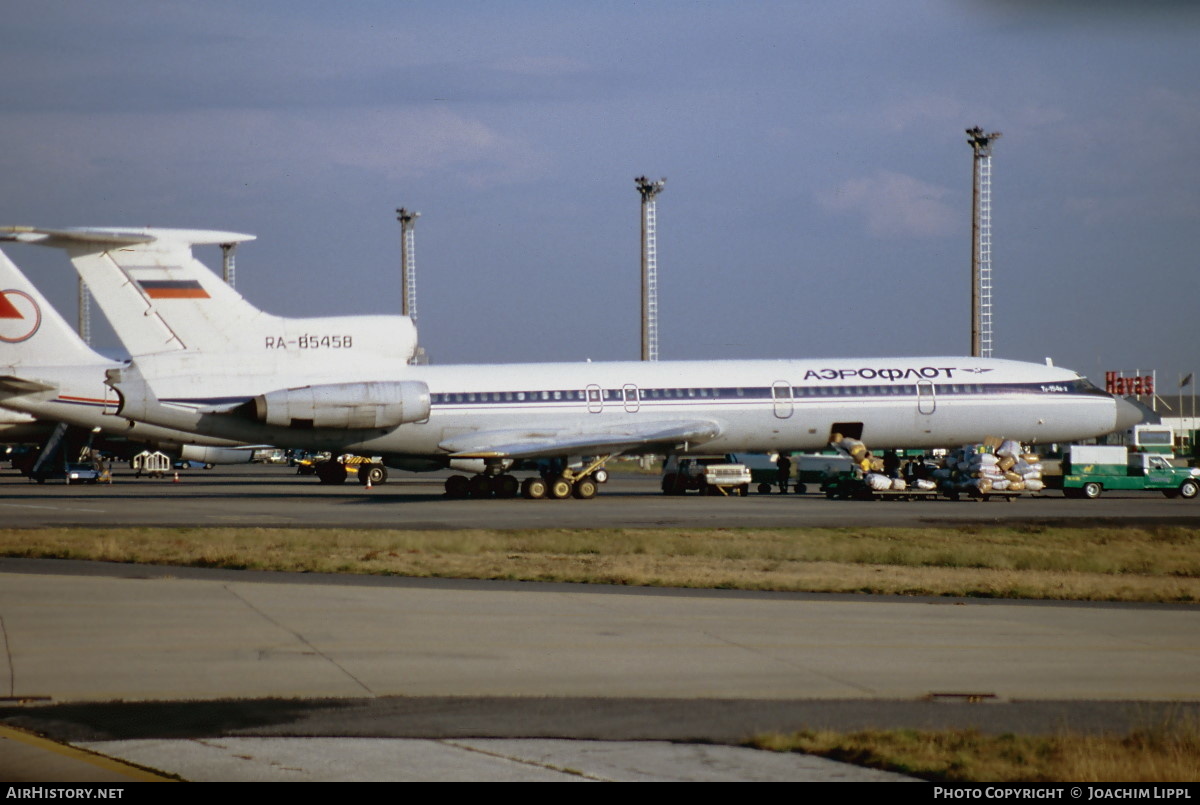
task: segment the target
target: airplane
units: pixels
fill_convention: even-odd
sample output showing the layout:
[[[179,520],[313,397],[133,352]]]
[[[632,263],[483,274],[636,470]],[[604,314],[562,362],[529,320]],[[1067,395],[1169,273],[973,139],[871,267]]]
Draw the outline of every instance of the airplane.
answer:
[[[389,372],[413,360],[418,348],[416,330],[409,316],[386,315],[285,318],[260,311],[191,256],[193,245],[239,243],[255,239],[252,235],[218,231],[156,230],[151,234],[91,229],[83,240],[73,231],[30,233],[19,227],[0,231],[0,241],[40,243],[65,248],[78,264],[98,263],[91,268],[89,287],[96,300],[122,299],[118,313],[102,306],[110,319],[122,322],[118,333],[126,350],[154,375],[182,374],[189,384],[198,375],[257,377],[309,376],[353,372],[369,379],[378,368]],[[116,394],[102,384],[104,370],[118,366],[85,346],[10,260],[5,257],[0,277],[14,287],[14,298],[29,297],[29,322],[49,311],[57,321],[56,328],[41,324],[38,353],[27,342],[0,352],[0,365],[67,363],[105,367],[84,372],[98,387],[90,394],[59,395],[57,411],[44,408],[50,389],[17,383],[15,376],[8,380],[7,396],[0,384],[0,405],[85,426],[107,428],[116,417]],[[155,433],[155,440],[184,440],[186,457],[206,463],[228,463],[230,454],[209,448],[202,459],[186,442],[224,446],[245,445],[218,435],[170,433]],[[130,275],[109,269],[113,261],[87,244],[98,242],[135,262]],[[360,482],[387,480],[383,466],[363,466]],[[173,314],[169,323],[156,310],[164,304]],[[187,306],[189,300],[205,300],[204,306]],[[260,447],[270,445],[251,438],[248,443]]]
[[[0,407],[0,422],[15,426],[0,429],[0,438],[9,444],[34,442],[45,446],[54,435],[56,423],[83,429],[86,435],[98,431],[118,437],[121,442],[143,443],[190,461],[208,464],[249,462],[252,451],[239,443],[226,439],[207,437],[127,420],[117,414],[118,397],[105,383],[106,371],[122,364],[106,358],[88,347],[8,257],[0,251]]]
[[[140,357],[109,372],[109,385],[120,395],[120,415],[189,432],[310,450],[379,455],[388,467],[413,470],[453,467],[476,475],[452,475],[445,484],[449,496],[592,498],[597,492],[594,473],[613,457],[626,452],[762,452],[824,449],[835,433],[863,440],[875,447],[935,448],[980,442],[992,435],[1037,444],[1079,440],[1126,428],[1142,418],[1137,407],[1103,392],[1078,373],[1057,366],[978,357],[945,357],[625,362],[365,367],[349,358],[336,372],[314,372],[198,371],[206,352]],[[123,340],[133,313],[154,315],[171,328],[177,320],[194,324],[223,315],[204,295],[146,301],[137,287],[146,281],[147,252],[176,255],[171,265],[155,264],[178,282],[208,287],[214,275],[190,256],[190,244],[205,241],[206,234],[185,230],[52,230],[18,228],[21,241],[68,248],[73,263]],[[581,458],[592,458],[553,477],[517,480],[509,471],[516,461],[537,458]],[[253,365],[255,342],[230,331],[228,344]]]

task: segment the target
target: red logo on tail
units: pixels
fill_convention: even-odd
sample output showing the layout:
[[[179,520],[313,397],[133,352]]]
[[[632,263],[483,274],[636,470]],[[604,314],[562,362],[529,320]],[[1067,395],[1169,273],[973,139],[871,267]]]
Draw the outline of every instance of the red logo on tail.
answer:
[[[40,308],[31,296],[23,291],[12,289],[0,291],[0,342],[9,343],[17,343],[27,340],[35,334],[40,326],[41,320]]]

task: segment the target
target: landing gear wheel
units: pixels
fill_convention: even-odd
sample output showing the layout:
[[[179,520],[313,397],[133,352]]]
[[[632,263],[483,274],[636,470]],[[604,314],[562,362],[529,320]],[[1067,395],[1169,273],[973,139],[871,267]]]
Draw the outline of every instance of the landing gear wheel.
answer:
[[[381,464],[366,464],[360,466],[357,472],[357,476],[359,483],[365,486],[368,482],[373,486],[380,485],[386,483],[388,476],[387,468]]]
[[[575,498],[583,500],[594,498],[597,492],[597,484],[591,477],[585,477],[575,482],[572,493]]]
[[[317,464],[316,471],[319,481],[323,484],[337,484],[344,483],[348,475],[345,465],[337,461],[331,460]]]
[[[488,476],[479,474],[470,478],[468,484],[468,491],[471,498],[486,498],[491,496],[493,491],[493,484],[492,479]]]
[[[521,490],[521,485],[515,477],[509,474],[505,474],[497,477],[493,480],[493,490],[496,497],[508,499],[517,497]]]
[[[565,499],[571,496],[572,492],[572,485],[570,481],[564,477],[558,476],[550,481],[548,485],[548,496],[554,499]]]
[[[1200,484],[1193,480],[1186,480],[1181,485],[1178,491],[1181,498],[1189,500],[1196,498],[1200,491]]]
[[[609,477],[609,472],[605,469],[601,468],[592,473],[591,478],[598,484],[602,484],[606,483]]]
[[[521,486],[521,492],[523,497],[527,499],[544,499],[547,495],[547,484],[545,480],[539,477],[525,479]]]
[[[469,481],[467,477],[462,475],[451,475],[445,482],[445,492],[448,497],[455,498],[466,498],[469,492]]]
[[[1087,482],[1079,489],[1085,499],[1096,499],[1101,496],[1103,489],[1102,484],[1095,482]]]

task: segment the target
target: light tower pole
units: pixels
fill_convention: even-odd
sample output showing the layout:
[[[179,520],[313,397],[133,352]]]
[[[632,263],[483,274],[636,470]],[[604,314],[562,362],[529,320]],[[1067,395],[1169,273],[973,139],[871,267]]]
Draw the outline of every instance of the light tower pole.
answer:
[[[220,244],[223,258],[223,277],[225,282],[231,287],[235,287],[235,277],[236,273],[235,264],[235,253],[237,242]]]
[[[402,234],[401,247],[402,277],[402,314],[411,318],[415,326],[417,317],[416,306],[416,293],[415,270],[414,227],[416,219],[420,217],[420,212],[411,212],[404,208],[396,209],[397,218],[401,225]]]
[[[972,239],[972,308],[971,353],[973,357],[991,357],[993,345],[991,246],[991,196],[990,192],[992,143],[1001,136],[1000,132],[985,133],[979,126],[965,131],[974,154]]]
[[[78,318],[77,327],[80,338],[86,344],[91,345],[90,319],[91,301],[91,294],[83,279],[79,277],[78,284]]]
[[[415,265],[415,247],[414,228],[416,219],[420,217],[420,213],[402,208],[397,208],[396,213],[401,226],[402,300],[402,315],[409,317],[415,327],[417,319]],[[428,364],[428,357],[423,348],[417,345],[409,364]]]
[[[641,361],[658,361],[658,326],[656,231],[656,196],[664,189],[666,178],[651,182],[645,175],[634,179],[641,197],[642,293],[641,311],[642,317],[641,342]]]

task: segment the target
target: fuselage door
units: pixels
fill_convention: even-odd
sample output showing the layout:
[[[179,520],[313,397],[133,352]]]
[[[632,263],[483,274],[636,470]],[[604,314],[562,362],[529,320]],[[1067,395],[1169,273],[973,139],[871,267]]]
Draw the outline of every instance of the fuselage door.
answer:
[[[630,413],[637,412],[640,406],[640,396],[638,387],[633,384],[625,384],[623,387],[623,399],[625,410]]]
[[[104,404],[102,410],[103,415],[117,416],[120,400],[119,396],[115,390],[105,384],[104,389]]]
[[[936,398],[934,384],[928,380],[920,380],[917,384],[917,405],[919,414],[932,414],[936,408]]]
[[[775,417],[787,419],[791,417],[794,411],[792,389],[790,382],[779,380],[773,383],[772,388],[772,394]]]
[[[599,386],[595,384],[589,384],[585,390],[588,411],[592,413],[598,413],[602,411],[603,407],[603,393]]]

